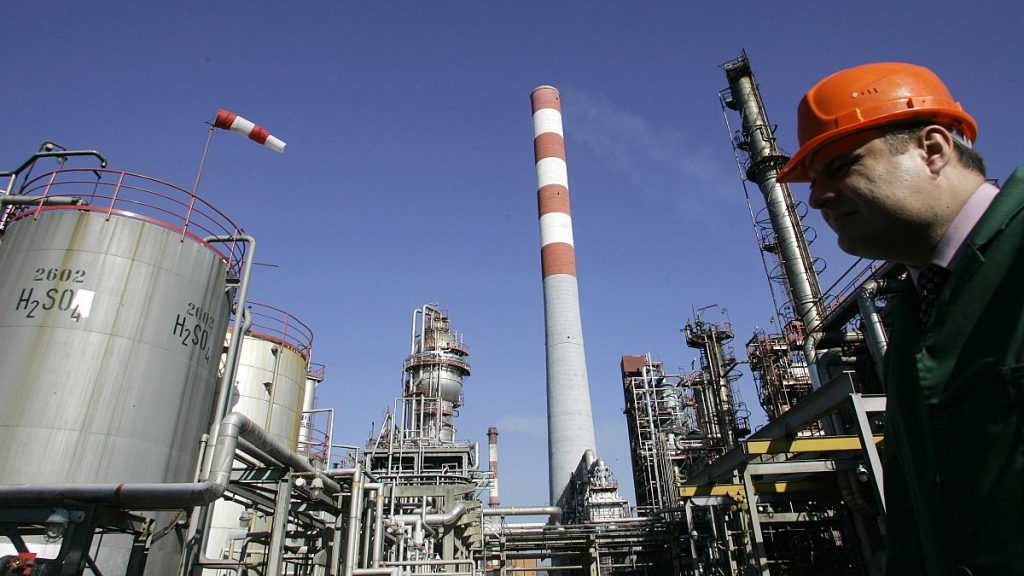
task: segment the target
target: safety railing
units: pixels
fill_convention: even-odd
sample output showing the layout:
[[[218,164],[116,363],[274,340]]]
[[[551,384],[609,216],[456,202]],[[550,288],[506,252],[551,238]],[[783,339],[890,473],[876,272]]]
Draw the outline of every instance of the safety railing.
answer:
[[[19,195],[39,197],[39,204],[12,207],[6,216],[5,225],[27,218],[38,219],[40,214],[54,210],[75,210],[103,214],[107,220],[115,216],[144,221],[181,234],[181,240],[188,238],[205,246],[223,259],[233,274],[240,274],[247,244],[242,242],[217,244],[206,243],[203,238],[210,236],[238,236],[243,230],[223,213],[205,200],[178,186],[150,177],[124,171],[90,168],[73,168],[53,171],[33,178],[22,186]],[[87,204],[47,205],[46,198],[51,196],[68,196],[80,198]]]
[[[249,309],[252,324],[250,332],[252,336],[262,338],[288,347],[299,353],[305,360],[309,361],[313,338],[312,330],[305,324],[284,310],[268,305],[250,301],[247,305]]]
[[[326,376],[326,369],[324,364],[318,363],[310,362],[307,368],[307,376],[312,379],[319,381],[323,381]]]
[[[885,265],[885,261],[860,258],[856,261],[825,291],[826,299],[824,310],[826,316],[830,314],[848,299],[854,296],[856,291],[868,278],[873,276]]]

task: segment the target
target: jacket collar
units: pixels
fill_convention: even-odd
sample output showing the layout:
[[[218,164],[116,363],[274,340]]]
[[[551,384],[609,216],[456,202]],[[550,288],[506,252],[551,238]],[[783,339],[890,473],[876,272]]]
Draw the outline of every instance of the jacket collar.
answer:
[[[934,403],[956,391],[947,388],[949,373],[995,290],[1008,271],[1009,264],[1000,262],[1007,257],[1003,248],[989,265],[985,266],[986,254],[996,238],[1024,208],[1024,167],[1014,172],[968,237],[953,273],[939,300],[935,314],[926,330],[922,332],[917,322],[916,312],[918,301],[914,286],[907,286],[894,313],[893,327],[899,364],[909,363],[916,366],[926,402]]]

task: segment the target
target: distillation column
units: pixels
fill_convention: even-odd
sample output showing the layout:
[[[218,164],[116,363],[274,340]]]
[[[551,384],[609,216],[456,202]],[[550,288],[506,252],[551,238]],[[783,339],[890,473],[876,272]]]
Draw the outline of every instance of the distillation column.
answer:
[[[821,291],[809,252],[801,223],[789,186],[776,181],[779,171],[788,158],[778,147],[762,104],[757,86],[747,58],[744,56],[725,65],[732,100],[729,106],[740,113],[745,147],[751,160],[745,177],[758,185],[764,196],[785,274],[789,295],[797,316],[808,334],[819,326],[822,318]]]
[[[403,393],[406,404],[403,428],[406,437],[429,443],[454,443],[456,431],[453,419],[454,413],[463,403],[463,380],[470,375],[470,367],[465,358],[469,353],[460,335],[452,331],[447,314],[435,305],[426,305],[413,312],[411,351],[403,366]]]
[[[538,203],[541,237],[541,257],[545,306],[550,502],[555,506],[563,499],[569,480],[586,450],[596,451],[596,446],[580,314],[561,110],[559,92],[552,86],[540,86],[531,93],[535,139],[534,143],[537,175]]]

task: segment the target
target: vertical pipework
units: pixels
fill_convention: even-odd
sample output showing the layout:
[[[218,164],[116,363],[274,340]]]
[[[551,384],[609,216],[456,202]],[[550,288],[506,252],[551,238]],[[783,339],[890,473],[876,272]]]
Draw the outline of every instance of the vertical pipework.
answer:
[[[531,93],[541,239],[541,256],[545,309],[550,499],[552,506],[560,503],[571,476],[586,450],[594,451],[596,446],[581,324],[577,281],[560,100],[559,92],[551,86],[540,86]]]
[[[776,178],[787,158],[778,148],[759,95],[748,61],[744,58],[726,67],[730,91],[742,119],[742,130],[749,148],[750,165],[746,177],[757,184],[764,196],[773,229],[778,242],[779,255],[785,270],[786,280],[796,314],[809,332],[819,326],[821,319],[821,292],[816,273],[813,268],[802,225],[788,185],[777,182]]]
[[[492,426],[488,430],[489,468],[492,477],[490,485],[488,507],[495,507],[500,505],[498,481],[498,464],[497,441],[498,433],[497,428]]]

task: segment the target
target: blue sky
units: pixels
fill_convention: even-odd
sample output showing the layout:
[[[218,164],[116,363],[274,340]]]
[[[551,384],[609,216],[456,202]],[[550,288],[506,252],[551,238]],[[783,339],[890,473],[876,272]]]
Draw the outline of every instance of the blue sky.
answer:
[[[499,427],[503,504],[543,504],[546,498],[544,327],[529,92],[539,84],[554,84],[562,93],[582,314],[599,448],[633,501],[618,362],[621,355],[651,352],[672,371],[696,358],[678,331],[696,308],[715,303],[729,309],[739,353],[755,325],[770,328],[770,299],[717,96],[727,81],[719,66],[747,49],[780,144],[795,149],[794,105],[808,86],[837,69],[869,61],[904,60],[936,69],[982,127],[978,145],[994,177],[1005,178],[1020,159],[1023,69],[1016,45],[1024,12],[1019,2],[863,2],[772,0],[743,2],[412,2],[376,3],[22,2],[8,7],[0,48],[5,73],[0,151],[7,170],[19,164],[45,140],[102,151],[114,166],[190,187],[213,113],[222,106],[265,126],[289,145],[281,156],[232,134],[216,133],[199,193],[259,239],[257,268],[251,298],[288,310],[313,328],[314,360],[328,365],[318,404],[338,409],[337,442],[362,444],[399,389],[411,310],[430,301],[443,305],[470,347],[473,370],[457,424],[460,438],[485,444],[488,425]],[[824,285],[850,262],[835,250],[833,234],[812,215],[819,237],[811,251],[828,262]],[[764,421],[746,369],[742,393],[757,423]]]

